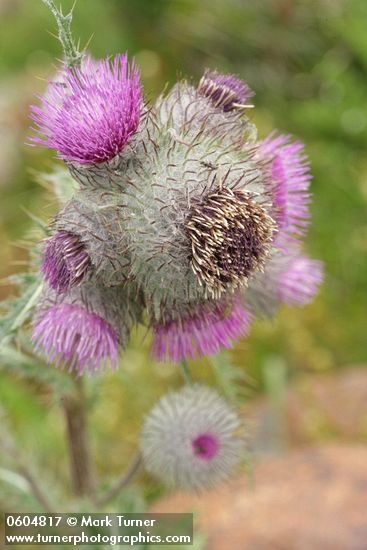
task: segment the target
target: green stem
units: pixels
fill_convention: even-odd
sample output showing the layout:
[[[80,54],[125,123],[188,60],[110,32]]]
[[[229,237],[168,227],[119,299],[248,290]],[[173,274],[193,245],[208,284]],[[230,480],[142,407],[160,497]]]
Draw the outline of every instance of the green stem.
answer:
[[[186,384],[191,385],[193,384],[193,382],[189,368],[187,363],[186,360],[182,360],[180,363],[181,369],[183,375],[184,381],[185,379]]]
[[[103,507],[111,501],[115,499],[120,493],[130,482],[138,471],[142,463],[142,459],[139,453],[137,453],[126,470],[121,477],[117,482],[108,492],[97,499],[97,504],[99,508]]]
[[[8,456],[18,474],[22,476],[26,481],[34,498],[45,512],[52,513],[56,513],[49,499],[49,496],[36,476],[29,465],[29,457],[23,454],[16,444],[8,428],[5,416],[0,408],[0,424],[1,428],[0,435],[0,450],[2,454]]]
[[[44,3],[50,10],[56,19],[58,27],[58,38],[63,48],[65,60],[69,67],[79,66],[83,57],[83,53],[78,51],[73,39],[71,30],[72,16],[73,8],[67,15],[63,15],[62,11],[57,8],[53,0],[42,0]]]

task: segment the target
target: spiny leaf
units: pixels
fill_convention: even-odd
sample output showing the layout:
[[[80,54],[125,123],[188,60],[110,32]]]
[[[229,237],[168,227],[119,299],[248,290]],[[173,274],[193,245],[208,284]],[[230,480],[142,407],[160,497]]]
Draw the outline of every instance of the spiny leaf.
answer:
[[[71,176],[68,170],[55,166],[52,172],[48,173],[38,172],[34,172],[34,176],[37,182],[51,190],[56,196],[61,207],[71,199],[78,187],[76,181]]]
[[[62,46],[64,53],[65,61],[69,67],[79,66],[83,57],[83,52],[79,52],[77,47],[75,44],[71,31],[72,16],[74,7],[72,8],[70,12],[64,15],[61,10],[57,8],[53,0],[43,0],[44,4],[48,7],[53,14],[57,22],[58,28],[58,38]]]
[[[7,301],[7,305],[9,306],[9,310],[5,316],[0,319],[0,347],[22,326],[27,322],[30,317],[33,308],[36,304],[41,294],[43,284],[37,280],[26,289],[20,296],[15,298],[11,301]]]
[[[1,281],[0,280],[0,284],[12,284],[20,286],[32,285],[36,283],[39,279],[39,278],[38,274],[30,272],[26,272],[22,273],[17,273],[9,276]],[[4,304],[4,302],[0,303]]]
[[[21,350],[16,348],[14,344],[6,344],[1,346],[0,351],[0,361],[2,370],[14,374],[30,379],[36,380],[51,386],[58,396],[62,395],[67,391],[74,392],[74,386],[72,378],[68,375],[67,371],[61,370],[43,363],[41,359],[26,353]]]
[[[25,492],[29,492],[29,485],[25,479],[17,473],[10,470],[4,468],[0,468],[0,480],[5,482],[15,487],[19,490]]]
[[[50,233],[50,231],[47,223],[46,223],[40,218],[33,213],[26,209],[26,208],[23,207],[21,208],[34,223],[42,232],[47,237]]]
[[[246,373],[239,367],[233,364],[230,354],[226,351],[223,351],[208,359],[213,369],[217,382],[227,399],[235,403],[243,402],[248,397],[251,381]]]

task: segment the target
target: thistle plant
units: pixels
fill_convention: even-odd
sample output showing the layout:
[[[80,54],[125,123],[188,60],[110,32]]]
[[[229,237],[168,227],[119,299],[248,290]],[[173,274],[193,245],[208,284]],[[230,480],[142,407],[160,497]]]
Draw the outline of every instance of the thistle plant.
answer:
[[[57,82],[51,82],[38,107],[31,108],[37,134],[31,139],[34,144],[53,148],[79,184],[78,190],[53,221],[53,235],[44,243],[44,257],[41,269],[45,280],[44,295],[51,289],[57,293],[60,304],[69,305],[73,299],[72,288],[88,287],[88,295],[115,292],[117,301],[127,294],[132,298],[119,322],[126,327],[131,307],[145,313],[144,318],[136,314],[134,321],[147,323],[154,333],[153,351],[157,359],[177,361],[215,353],[222,347],[230,348],[238,337],[248,332],[249,322],[261,313],[256,298],[260,293],[263,301],[305,303],[312,298],[322,277],[320,264],[302,259],[300,248],[309,220],[309,165],[301,143],[291,141],[291,137],[273,134],[260,141],[256,136],[256,129],[245,114],[252,91],[237,77],[207,71],[197,85],[182,80],[150,106],[144,102],[137,67],[125,54],[99,61],[84,57],[79,67],[62,67]],[[58,325],[52,314],[35,317],[35,339],[41,330],[44,336],[38,343],[52,359],[65,355],[62,341],[57,337]],[[121,339],[119,323],[110,325],[107,310],[95,326],[96,338],[102,325],[123,348],[128,342],[127,334]],[[102,346],[97,354],[92,344],[89,352],[92,369],[109,358],[115,361],[115,347]],[[80,370],[87,364],[88,348],[86,343],[81,367],[75,359],[70,365]],[[69,311],[72,318],[76,309],[63,307],[66,324]],[[93,315],[97,313],[81,300],[80,306]],[[70,351],[70,340],[65,338],[66,356]],[[75,338],[79,337],[79,328],[75,325]]]
[[[144,323],[153,334],[152,356],[157,360],[180,363],[187,375],[186,360],[215,354],[224,348],[232,348],[239,338],[248,335],[255,318],[274,314],[281,304],[304,305],[311,301],[322,280],[322,265],[306,257],[301,246],[310,220],[310,165],[301,142],[276,133],[260,139],[249,115],[254,93],[241,78],[207,69],[199,81],[181,80],[150,104],[144,97],[138,66],[124,53],[98,61],[75,47],[70,32],[70,18],[64,17],[50,0],[45,0],[56,16],[66,59],[31,111],[33,130],[30,144],[51,149],[73,177],[75,190],[50,224],[47,236],[40,245],[39,292],[32,306],[34,351],[49,364],[65,368],[78,377],[101,370],[107,365],[117,368],[119,355],[128,345],[132,327]],[[244,437],[238,435],[243,422],[213,389],[189,384],[178,392],[165,395],[144,420],[140,441],[141,453],[148,471],[170,485],[203,490],[227,477],[244,454]]]

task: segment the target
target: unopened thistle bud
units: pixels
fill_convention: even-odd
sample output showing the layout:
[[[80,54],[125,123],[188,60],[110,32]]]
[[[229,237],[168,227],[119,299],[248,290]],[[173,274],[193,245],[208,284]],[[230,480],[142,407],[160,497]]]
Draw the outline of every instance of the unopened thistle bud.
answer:
[[[129,258],[126,252],[126,235],[122,232],[120,202],[118,198],[100,190],[86,190],[76,194],[73,198],[55,218],[53,225],[58,231],[46,243],[42,270],[47,281],[52,288],[62,291],[72,286],[80,284],[83,280],[90,279],[107,287],[119,285],[125,282],[128,276]]]
[[[242,425],[238,416],[219,395],[215,390],[199,385],[184,387],[181,391],[164,395],[146,417],[143,426],[140,439],[140,447],[147,470],[168,485],[181,488],[199,490],[214,486],[229,476],[240,461],[245,451],[245,442]]]
[[[46,280],[53,289],[61,292],[66,291],[73,286],[78,284],[86,277],[91,264],[90,256],[86,250],[85,246],[78,235],[65,231],[59,231],[46,242],[44,257],[43,263],[41,269]]]
[[[212,71],[206,71],[200,81],[198,88],[199,93],[209,99],[215,107],[222,109],[226,112],[236,109],[246,107],[247,100],[255,94],[244,81],[233,75],[227,75]]]

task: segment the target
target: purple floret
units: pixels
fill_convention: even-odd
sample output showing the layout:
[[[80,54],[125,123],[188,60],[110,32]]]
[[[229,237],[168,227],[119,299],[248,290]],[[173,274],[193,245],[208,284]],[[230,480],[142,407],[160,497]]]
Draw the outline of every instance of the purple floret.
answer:
[[[323,280],[323,267],[322,262],[316,260],[312,260],[304,256],[299,256],[291,259],[288,264],[286,269],[281,274],[278,283],[278,296],[281,301],[290,305],[301,306],[310,303],[316,294]]]
[[[65,366],[72,370],[76,370],[80,376],[87,369],[95,371],[101,368],[107,363],[114,367],[118,364],[118,338],[114,329],[101,317],[77,305],[64,303],[51,307],[42,313],[36,321],[33,331],[33,339],[36,349],[42,348],[49,363]]]
[[[251,321],[250,315],[237,299],[232,306],[221,302],[209,311],[204,309],[186,318],[155,326],[154,331],[153,353],[158,360],[169,360],[176,362],[189,358],[214,355],[219,352],[221,348],[232,348],[235,340],[248,333]]]
[[[58,291],[63,292],[80,283],[85,277],[91,265],[91,261],[89,255],[79,237],[72,233],[61,230],[48,240],[46,244],[41,270],[46,280],[53,289]]]
[[[142,96],[139,72],[134,63],[128,65],[127,54],[116,56],[113,61],[106,59],[98,61],[86,59],[80,68],[66,68],[62,74],[60,82],[51,82],[46,93],[41,99],[41,106],[32,106],[31,116],[36,125],[37,136],[32,138],[33,144],[54,149],[58,152],[58,157],[68,162],[84,164],[94,164],[110,160],[121,152],[130,138],[137,130],[140,118]]]
[[[215,457],[220,447],[218,439],[214,434],[208,433],[203,433],[198,436],[192,441],[192,445],[195,456],[196,456],[204,460],[210,460]]]
[[[310,219],[309,208],[310,196],[309,189],[312,178],[308,159],[304,152],[304,145],[300,142],[290,142],[290,137],[286,135],[275,136],[272,132],[260,145],[260,151],[263,156],[272,158],[271,174],[275,211],[274,215],[278,224],[279,232],[275,244],[281,248],[286,248],[288,243],[296,238],[304,235]]]
[[[215,106],[221,108],[226,112],[230,111],[234,109],[243,107],[246,103],[248,99],[254,95],[254,93],[244,81],[234,75],[221,74],[214,71],[207,71],[202,78],[199,84],[198,90],[200,94],[209,98]]]

